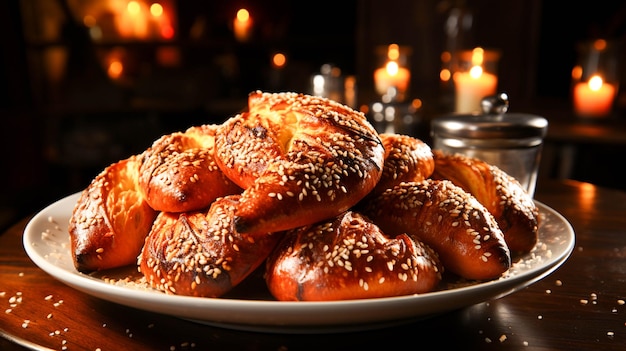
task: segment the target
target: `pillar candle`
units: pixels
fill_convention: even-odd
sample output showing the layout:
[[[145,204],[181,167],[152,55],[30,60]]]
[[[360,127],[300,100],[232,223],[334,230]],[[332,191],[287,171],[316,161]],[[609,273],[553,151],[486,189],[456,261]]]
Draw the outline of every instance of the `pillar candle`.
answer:
[[[592,116],[596,117],[605,116],[610,114],[614,98],[616,93],[616,89],[614,85],[602,82],[602,79],[598,76],[593,76],[589,82],[580,82],[575,84],[573,93],[575,113],[580,116]]]
[[[408,87],[410,76],[410,72],[407,68],[398,66],[396,62],[390,61],[383,67],[379,68],[375,71],[374,76],[376,91],[381,95],[385,95],[390,87],[395,87],[399,93],[405,93]]]
[[[234,33],[237,40],[244,42],[248,40],[250,36],[250,34],[252,27],[252,20],[249,13],[246,9],[240,9],[237,13],[235,20],[234,18],[233,27]]]
[[[456,72],[453,77],[455,85],[456,99],[455,98],[456,106],[455,112],[459,113],[472,113],[481,111],[481,101],[484,97],[496,94],[497,82],[497,76],[488,72],[484,72],[480,66],[474,66],[469,72]]]

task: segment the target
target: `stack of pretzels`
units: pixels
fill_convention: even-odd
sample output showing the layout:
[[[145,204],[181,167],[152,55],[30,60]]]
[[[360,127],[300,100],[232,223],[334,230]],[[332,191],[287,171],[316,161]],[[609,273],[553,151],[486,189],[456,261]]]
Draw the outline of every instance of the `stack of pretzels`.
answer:
[[[434,151],[421,140],[406,135],[377,133],[362,113],[325,98],[296,93],[268,93],[257,91],[250,94],[248,109],[219,124],[197,126],[161,137],[143,152],[106,167],[81,194],[70,219],[69,230],[74,265],[79,272],[87,273],[136,264],[149,286],[165,293],[203,297],[221,297],[261,268],[268,290],[278,300],[303,301],[361,299],[424,293],[437,290],[446,274],[469,280],[489,280],[498,278],[510,268],[514,254],[530,252],[537,242],[539,214],[534,202],[517,181],[499,169],[476,159]]]

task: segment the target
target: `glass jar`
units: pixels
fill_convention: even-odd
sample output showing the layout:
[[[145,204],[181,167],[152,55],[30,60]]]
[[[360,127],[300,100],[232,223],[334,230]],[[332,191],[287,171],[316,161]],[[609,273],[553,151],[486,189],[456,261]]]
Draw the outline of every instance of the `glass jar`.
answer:
[[[498,167],[518,180],[530,195],[534,195],[539,166],[543,140],[547,132],[548,123],[546,119],[536,115],[513,113],[506,113],[509,106],[508,95],[502,93],[484,98],[481,102],[483,114],[454,114],[436,118],[432,121],[431,130],[433,141],[433,149],[438,149],[450,153],[458,153],[477,158]]]

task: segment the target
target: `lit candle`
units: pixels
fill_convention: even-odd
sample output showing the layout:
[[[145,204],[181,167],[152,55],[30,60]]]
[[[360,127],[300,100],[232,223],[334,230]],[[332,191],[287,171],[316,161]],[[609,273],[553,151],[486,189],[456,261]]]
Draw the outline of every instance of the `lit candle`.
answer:
[[[168,14],[163,6],[160,3],[156,2],[151,5],[150,6],[149,10],[152,17],[151,17],[153,29],[153,35],[167,39],[172,39],[174,35],[174,28],[173,28]]]
[[[407,90],[410,78],[410,73],[408,69],[403,67],[400,67],[396,61],[390,61],[383,67],[379,68],[375,71],[374,76],[376,90],[379,94],[383,95],[387,94],[390,88],[394,88],[397,89],[398,94],[403,94]]]
[[[403,101],[409,86],[410,80],[410,70],[400,65],[405,59],[406,53],[401,53],[401,47],[397,44],[390,44],[387,48],[385,57],[386,61],[384,65],[374,71],[374,76],[375,90],[381,95],[383,100],[388,102],[393,100],[396,101]]]
[[[235,36],[237,40],[244,42],[248,40],[249,38],[252,25],[252,20],[250,16],[249,11],[245,9],[240,9],[237,13],[233,23],[233,27]]]
[[[498,80],[496,75],[485,71],[483,67],[484,55],[484,50],[481,48],[477,48],[472,51],[471,62],[471,68],[467,71],[454,73],[453,78],[455,86],[456,100],[456,113],[472,113],[481,111],[481,101],[484,97],[495,94]]]
[[[480,66],[475,66],[468,72],[458,72],[454,74],[454,78],[456,95],[456,113],[473,113],[481,110],[481,101],[484,97],[496,94],[497,81],[497,77],[493,74],[483,71]]]
[[[575,113],[580,116],[593,116],[598,117],[610,114],[611,109],[616,92],[616,89],[614,85],[608,83],[604,83],[600,76],[595,75],[587,82],[583,82],[577,83],[574,87],[574,105]]]
[[[123,37],[138,39],[144,39],[148,37],[149,27],[148,19],[146,13],[145,4],[132,0],[134,1],[129,1],[123,14],[122,12],[118,30]]]

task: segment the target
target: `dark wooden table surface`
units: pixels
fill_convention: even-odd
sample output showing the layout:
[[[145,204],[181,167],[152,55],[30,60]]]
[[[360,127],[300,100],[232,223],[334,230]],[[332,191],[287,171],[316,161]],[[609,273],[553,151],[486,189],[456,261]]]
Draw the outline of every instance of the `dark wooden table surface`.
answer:
[[[110,303],[77,291],[52,278],[32,263],[22,247],[22,233],[29,218],[25,218],[0,235],[0,336],[0,350],[162,350],[365,350],[404,345],[410,349],[431,349],[542,350],[626,350],[626,210],[626,193],[575,181],[556,182],[539,180],[536,199],[561,213],[572,225],[576,234],[575,248],[568,260],[552,274],[521,290],[496,300],[488,301],[409,324],[362,332],[320,334],[290,334],[249,332],[217,328]]]

